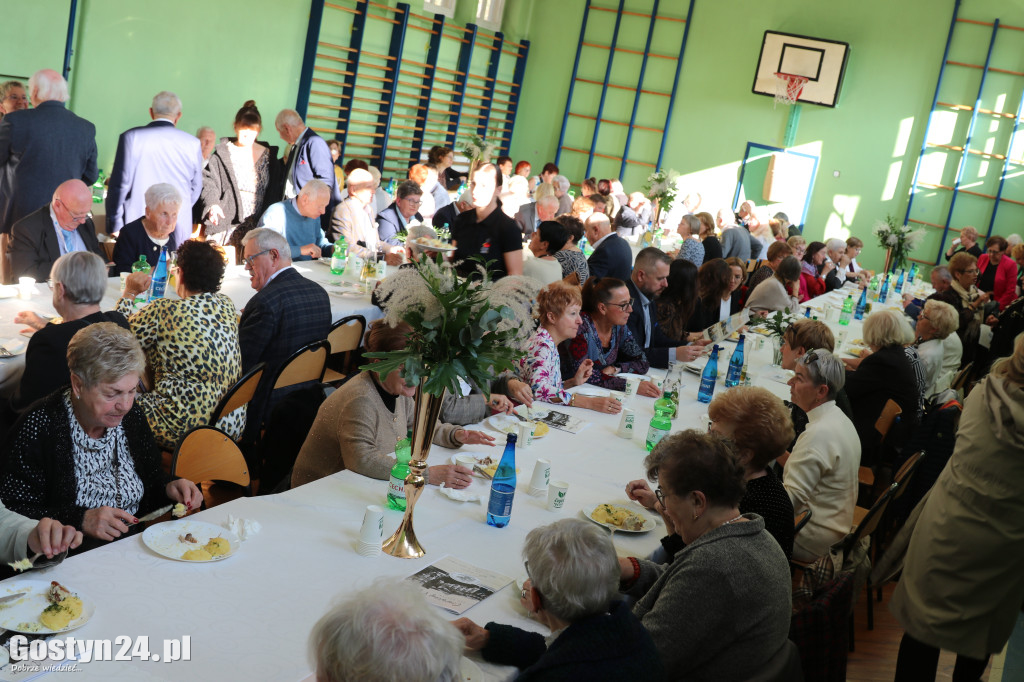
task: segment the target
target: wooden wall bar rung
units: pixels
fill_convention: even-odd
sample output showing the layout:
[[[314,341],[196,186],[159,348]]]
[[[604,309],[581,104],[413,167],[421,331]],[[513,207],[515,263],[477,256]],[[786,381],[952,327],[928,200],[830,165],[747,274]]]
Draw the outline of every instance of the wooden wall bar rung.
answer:
[[[358,136],[375,138],[384,136],[383,133],[370,132],[366,131],[351,130],[348,134],[351,135],[356,135]]]
[[[1005,160],[1006,156],[1004,155],[989,153],[973,149],[966,149],[967,153],[990,158],[994,158],[1000,160]],[[960,146],[949,145],[929,142],[926,146],[942,148],[962,153],[964,151],[964,147]]]
[[[436,70],[442,72],[459,76],[466,76],[463,72],[453,69],[444,68],[437,65]]]
[[[645,52],[641,51],[618,47],[612,48],[610,46],[587,42],[583,42],[583,46],[607,50],[614,49],[614,51],[644,56]],[[648,52],[647,55],[652,57],[656,57],[673,61],[674,61],[678,58],[675,56],[659,54],[659,53]]]
[[[348,143],[346,146],[349,147],[353,147],[373,149],[378,149],[382,147],[382,145],[376,144],[349,143]]]
[[[638,165],[651,168],[658,168],[655,164],[648,163],[646,162],[636,161],[629,159],[625,159],[625,163],[629,164]]]
[[[371,127],[381,127],[387,124],[385,122],[377,121],[369,121],[357,119],[353,119],[349,118],[349,125],[359,125]]]
[[[920,181],[917,184],[922,187],[933,189],[938,189],[950,191],[953,191],[953,187],[942,185],[940,184],[928,183]]]
[[[432,70],[436,68],[436,67],[428,63],[421,62],[408,59],[404,59],[403,62],[404,65],[410,65],[420,67],[426,70]]]
[[[432,35],[437,35],[436,31],[428,28],[419,26],[414,24],[409,24],[408,27],[409,28],[423,32]]]
[[[448,79],[437,77],[434,78],[435,82],[439,82],[448,84],[456,86],[460,85],[459,81]],[[434,91],[440,92],[439,88]]]
[[[393,24],[397,25],[401,23],[399,20],[394,19],[381,15],[370,12],[366,14],[367,17],[387,22]]]
[[[358,10],[354,8],[350,8],[342,6],[332,3],[325,3],[324,6],[341,11],[353,14],[359,14]]]
[[[458,92],[446,89],[434,88],[434,92],[437,92],[448,95],[457,96],[460,94]]]
[[[599,157],[605,158],[621,162],[623,158],[597,153],[595,152],[591,155]],[[565,146],[563,146],[562,149],[588,155],[592,153],[581,149]]]
[[[982,21],[957,18],[956,21],[961,23],[965,23],[985,26],[987,27],[991,27],[995,24],[992,22],[984,22]],[[1019,27],[1000,23],[998,28],[1019,31],[1024,31],[1024,27]]]
[[[318,46],[326,47],[339,50],[344,51],[349,53],[358,52],[355,48],[344,46],[322,41],[318,41]]]
[[[1016,119],[1016,114],[1011,112],[999,112],[991,110],[979,108],[978,112],[982,114],[1011,119]],[[961,111],[973,111],[975,107],[968,105],[964,105],[942,102],[937,102],[938,105]]]
[[[411,71],[403,69],[399,69],[399,74],[405,75],[410,77],[419,79],[424,80],[428,78],[427,74]],[[399,84],[405,84],[404,82]]]
[[[974,69],[985,70],[985,66],[956,61],[947,60],[945,64],[949,65],[960,66]],[[1024,72],[1003,69],[992,67],[990,67],[986,70],[994,72],[1017,76],[1024,76]]]
[[[346,131],[342,129],[334,129],[315,127],[309,127],[315,131],[320,132],[336,134],[346,134]]]
[[[944,225],[913,219],[909,219],[908,222],[932,227],[940,229],[945,229]],[[959,228],[950,228],[951,230],[955,229],[959,232]]]
[[[347,64],[354,64],[353,60],[343,58],[325,54],[321,53],[317,53],[316,56],[319,59],[324,59],[342,63]]]
[[[413,147],[406,147],[389,145],[387,149],[388,152],[395,151],[406,151],[410,152],[415,151]],[[394,139],[394,136],[391,137]]]
[[[315,90],[311,90],[311,95],[316,95],[329,97],[333,99],[344,98],[350,97],[347,95]],[[319,82],[334,85],[333,83],[319,79],[314,79],[313,78],[314,82]],[[331,108],[337,108],[337,105],[335,105]],[[320,106],[326,106],[324,105],[317,105]]]
[[[489,81],[493,79],[487,77],[487,76],[470,73],[469,72],[468,77],[478,79],[478,80]]]
[[[656,18],[660,20],[677,22],[680,23],[686,23],[686,19],[657,15]],[[628,11],[624,11],[620,14],[639,17],[643,18],[651,18],[652,14],[647,14]],[[618,13],[618,9],[607,8],[594,5],[591,5],[589,9],[614,13]]]

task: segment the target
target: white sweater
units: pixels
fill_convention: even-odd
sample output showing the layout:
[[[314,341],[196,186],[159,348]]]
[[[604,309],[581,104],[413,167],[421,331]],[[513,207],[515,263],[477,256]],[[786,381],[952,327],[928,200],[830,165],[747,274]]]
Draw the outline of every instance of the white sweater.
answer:
[[[807,413],[808,425],[797,441],[784,469],[783,484],[790,497],[797,515],[808,507],[812,510],[812,515],[806,526],[797,534],[794,541],[793,558],[802,561],[811,561],[826,553],[830,546],[848,534],[853,524],[853,514],[858,492],[858,473],[861,455],[860,441],[854,425],[833,401],[828,401]]]

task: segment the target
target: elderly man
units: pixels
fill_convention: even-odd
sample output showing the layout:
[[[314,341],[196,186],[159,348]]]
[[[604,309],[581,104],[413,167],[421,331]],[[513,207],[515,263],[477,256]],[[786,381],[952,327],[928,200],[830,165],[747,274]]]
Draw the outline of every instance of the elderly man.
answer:
[[[216,134],[213,128],[209,126],[202,126],[197,130],[196,137],[200,142],[203,160],[203,168],[207,166],[210,157],[216,145]]]
[[[183,198],[183,205],[190,207],[198,200],[202,190],[204,160],[200,140],[175,126],[182,116],[181,101],[173,92],[162,91],[153,98],[149,113],[152,122],[145,126],[129,129],[120,136],[109,183],[106,201],[107,232],[115,235],[127,224],[142,216],[145,211],[145,191],[157,183],[167,183],[176,187]],[[176,243],[181,244],[192,235],[192,216],[190,210],[179,210],[174,234]]]
[[[342,202],[342,198],[335,174],[333,160],[327,143],[317,134],[306,126],[297,112],[291,109],[283,109],[275,118],[275,127],[281,138],[292,147],[286,152],[283,196],[286,200],[295,197],[307,181],[317,178],[327,184],[331,192],[331,200],[322,223],[325,233],[330,232],[330,218],[335,207]]]
[[[264,374],[249,408],[244,441],[253,442],[260,431],[263,419],[272,405],[286,393],[287,388],[271,393],[274,379],[283,362],[298,349],[312,342],[326,338],[333,320],[328,295],[322,287],[299,274],[292,266],[289,244],[285,238],[271,229],[256,228],[243,237],[243,257],[246,269],[250,274],[251,286],[257,292],[245,306],[240,318],[238,335],[243,374],[260,362],[266,362]]]
[[[542,221],[553,221],[558,211],[559,201],[556,196],[546,196],[536,201],[523,204],[515,215],[514,220],[527,241]]]
[[[602,213],[594,213],[584,222],[585,236],[594,249],[588,260],[588,265],[591,277],[614,277],[627,282],[630,278],[633,258],[631,249],[627,241],[612,231],[609,218]]]
[[[812,517],[794,540],[793,558],[799,561],[812,561],[828,552],[830,546],[847,535],[853,524],[853,514],[858,492],[858,476],[861,454],[860,440],[852,422],[835,403],[836,394],[846,382],[843,364],[828,350],[820,348],[810,351],[795,363],[795,376],[789,380],[792,401],[807,414],[808,426],[797,439],[791,454],[785,464],[783,482],[797,514],[808,508],[812,510]]]
[[[28,98],[23,85],[20,81],[13,80],[0,83],[0,120],[2,120],[5,114],[14,111],[27,109],[29,105]]]
[[[11,272],[14,280],[20,277],[32,277],[38,282],[45,282],[55,261],[64,254],[77,251],[91,251],[106,260],[104,252],[97,240],[95,228],[90,213],[92,206],[92,191],[80,180],[74,179],[60,184],[54,192],[50,203],[19,220],[14,226],[11,239]]]
[[[365,260],[376,256],[379,251],[384,251],[387,265],[399,265],[402,261],[403,247],[384,244],[381,241],[371,213],[371,203],[374,199],[374,188],[372,175],[366,170],[356,168],[347,176],[348,196],[334,210],[329,239],[336,242],[338,235],[345,236],[349,252]]]
[[[744,261],[755,258],[760,254],[761,246],[760,242],[749,233],[745,227],[734,225],[734,215],[731,209],[725,208],[718,211],[716,221],[721,233],[720,238],[724,258],[736,257]]]
[[[499,207],[498,198],[502,184],[502,177],[497,167],[488,163],[477,168],[472,175],[470,191],[474,210],[460,214],[452,227],[452,241],[456,249],[452,256],[453,263],[464,262],[459,271],[466,276],[472,274],[476,268],[474,262],[466,260],[475,256],[481,258],[493,279],[499,279],[507,275],[523,275],[523,257],[522,236],[513,219],[505,215]]]
[[[312,180],[306,183],[295,198],[287,199],[269,206],[260,219],[258,227],[270,228],[287,239],[290,249],[291,260],[308,260],[320,258],[324,251],[330,251],[330,242],[325,238],[321,225],[320,218],[324,213],[330,199],[330,188],[320,180]]]
[[[669,339],[660,328],[657,311],[654,301],[667,286],[672,258],[657,248],[648,247],[638,252],[630,277],[626,282],[633,304],[626,326],[643,349],[652,367],[664,369],[678,360],[690,362],[701,353],[704,344],[680,345],[678,340]]]
[[[556,216],[563,215],[571,213],[572,209],[573,198],[568,193],[570,186],[570,182],[566,176],[562,175],[556,175],[552,183],[555,192],[555,196],[559,202]]]
[[[457,200],[437,211],[431,220],[433,227],[437,229],[441,229],[450,230],[459,215],[474,208],[472,200],[472,195],[470,191],[466,190],[459,196]]]
[[[395,201],[377,215],[377,230],[380,241],[395,246],[401,246],[402,242],[398,239],[398,235],[407,233],[408,223],[413,220],[422,222],[423,218],[418,211],[422,199],[423,189],[413,181],[405,180],[397,188]]]
[[[848,252],[847,242],[838,238],[831,238],[826,241],[826,250],[828,258],[837,266],[826,274],[826,292],[841,288],[847,281],[869,280],[868,273],[862,270],[858,272],[851,271],[849,267],[852,259]]]
[[[938,300],[949,304],[955,308],[959,314],[963,307],[961,298],[952,288],[953,277],[947,266],[937,266],[930,272],[930,279],[934,292],[925,300]],[[921,304],[916,303],[913,294],[903,294],[903,303],[905,312],[913,321],[918,319],[922,308]]]
[[[64,104],[69,97],[66,81],[55,71],[44,69],[33,75],[29,82],[29,94],[34,108],[9,112],[0,123],[0,274],[9,282],[9,267],[6,257],[9,247],[9,235],[15,223],[47,203],[59,185],[66,180],[76,178],[91,186],[96,181],[98,174],[94,125],[67,110]]]

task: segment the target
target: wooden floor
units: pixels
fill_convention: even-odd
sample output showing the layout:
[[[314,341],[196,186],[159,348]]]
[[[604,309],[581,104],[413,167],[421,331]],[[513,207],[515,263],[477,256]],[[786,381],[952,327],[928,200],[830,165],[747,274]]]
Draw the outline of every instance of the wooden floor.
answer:
[[[893,583],[883,589],[883,603],[874,602],[874,630],[867,631],[866,605],[863,594],[856,607],[855,616],[855,651],[849,654],[847,676],[848,682],[892,682],[899,646],[903,633],[902,629],[888,610],[888,603],[895,587]],[[943,652],[939,662],[937,682],[950,682],[956,656],[948,652]],[[998,682],[1001,678],[1001,657],[995,657],[982,679],[988,682]]]

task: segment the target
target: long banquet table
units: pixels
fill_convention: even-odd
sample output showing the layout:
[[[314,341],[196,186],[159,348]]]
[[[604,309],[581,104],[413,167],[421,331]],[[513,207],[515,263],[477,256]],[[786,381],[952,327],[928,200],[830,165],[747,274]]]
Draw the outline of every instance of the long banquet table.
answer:
[[[309,630],[335,596],[366,588],[377,576],[406,577],[446,555],[513,578],[525,578],[520,551],[527,531],[561,518],[579,517],[581,510],[602,502],[627,502],[623,489],[628,481],[643,477],[644,440],[654,400],[637,396],[625,402],[637,414],[634,440],[626,440],[615,435],[620,417],[567,406],[556,408],[590,423],[576,435],[554,430],[517,454],[518,482],[511,523],[501,530],[484,524],[485,505],[452,501],[430,486],[416,508],[415,529],[428,555],[418,560],[403,560],[383,555],[366,559],[355,552],[365,506],[383,503],[388,483],[344,471],[279,495],[240,499],[188,517],[220,525],[231,515],[260,522],[263,529],[222,562],[192,563],[167,560],[148,549],[138,534],[71,558],[58,566],[27,574],[28,579],[58,580],[95,604],[95,614],[83,627],[69,634],[90,639],[148,635],[151,651],[160,652],[163,640],[191,636],[191,661],[95,661],[80,665],[79,680],[303,680],[311,674],[306,647]],[[463,614],[481,624],[492,620],[547,633],[520,608],[514,581]],[[551,478],[569,483],[565,506],[560,512],[545,511],[545,499],[526,493],[534,464],[540,456],[551,460]],[[788,399],[787,374],[771,364],[771,343],[748,345],[753,381]],[[685,372],[679,413],[672,431],[703,427],[707,406],[695,400],[700,377]],[[613,539],[619,554],[645,556],[657,547],[665,528],[659,518],[655,530],[641,534],[615,533]],[[489,679],[509,679],[515,670],[484,663],[472,655]],[[831,294],[811,302],[821,312],[841,302],[843,294]],[[428,460],[433,464],[448,462],[454,451],[434,446]],[[385,538],[397,527],[402,514],[385,510]],[[466,446],[461,450],[501,456],[501,437],[497,446]],[[19,577],[0,582],[0,596],[16,590]],[[860,335],[859,321],[845,328],[847,343]],[[734,344],[726,341],[721,356],[722,375]],[[476,479],[473,484],[486,501],[487,483]],[[663,371],[651,370],[652,377],[664,377]]]

